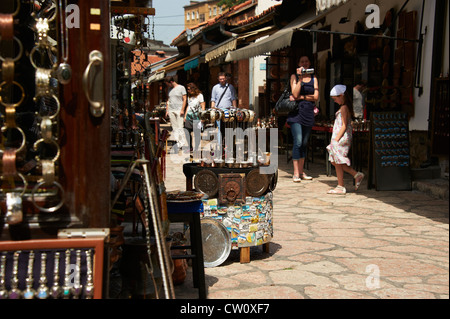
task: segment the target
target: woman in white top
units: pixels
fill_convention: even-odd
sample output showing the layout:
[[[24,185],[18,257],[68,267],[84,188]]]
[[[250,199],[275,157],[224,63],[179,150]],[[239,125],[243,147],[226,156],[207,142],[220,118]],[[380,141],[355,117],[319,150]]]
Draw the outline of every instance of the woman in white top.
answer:
[[[199,122],[194,123],[194,121],[200,121],[200,111],[205,110],[205,103],[203,95],[195,84],[191,82],[187,84],[188,102],[187,111],[185,112],[184,123],[186,138],[189,144],[192,151],[192,133],[194,129],[194,125]],[[195,150],[198,150],[200,143],[200,134],[194,134],[195,136]],[[200,127],[196,127],[196,132],[198,131],[200,133]]]

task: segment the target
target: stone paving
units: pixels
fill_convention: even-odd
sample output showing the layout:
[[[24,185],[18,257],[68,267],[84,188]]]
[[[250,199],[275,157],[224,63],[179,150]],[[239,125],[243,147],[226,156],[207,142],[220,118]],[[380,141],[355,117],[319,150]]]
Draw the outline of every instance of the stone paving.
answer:
[[[212,268],[205,268],[206,280],[209,299],[239,299],[243,298],[258,299],[370,299],[449,299],[449,201],[437,200],[419,191],[385,191],[367,190],[367,178],[358,191],[354,191],[351,177],[347,175],[345,180],[348,193],[344,196],[326,194],[327,190],[337,185],[337,180],[333,172],[333,176],[326,176],[324,163],[317,162],[309,164],[308,174],[314,177],[313,181],[292,182],[292,161],[287,165],[285,155],[279,155],[279,179],[274,195],[274,236],[268,253],[263,252],[261,247],[251,247],[251,263],[240,264],[238,251],[232,251],[228,259],[222,265]],[[185,181],[181,165],[167,160],[166,190],[185,190]],[[198,298],[197,289],[193,289],[190,266],[188,276],[183,284],[175,287],[177,299]]]

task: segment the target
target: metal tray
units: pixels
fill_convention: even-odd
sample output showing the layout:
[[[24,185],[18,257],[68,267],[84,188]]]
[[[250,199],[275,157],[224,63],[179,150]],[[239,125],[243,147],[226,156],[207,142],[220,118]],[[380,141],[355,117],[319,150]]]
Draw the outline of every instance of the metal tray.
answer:
[[[211,218],[202,218],[201,223],[202,241],[204,261],[204,266],[208,268],[215,267],[221,265],[228,257],[230,253],[231,249],[231,238],[230,234],[225,226],[221,223]]]

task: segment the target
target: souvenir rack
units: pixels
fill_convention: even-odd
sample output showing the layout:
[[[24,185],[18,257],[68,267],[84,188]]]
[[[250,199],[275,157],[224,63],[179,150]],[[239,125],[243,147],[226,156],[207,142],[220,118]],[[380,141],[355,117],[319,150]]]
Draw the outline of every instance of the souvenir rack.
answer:
[[[103,288],[104,245],[105,236],[86,238],[60,238],[56,240],[40,239],[42,240],[10,241],[0,242],[0,299],[101,299]],[[100,229],[100,233],[105,231]]]

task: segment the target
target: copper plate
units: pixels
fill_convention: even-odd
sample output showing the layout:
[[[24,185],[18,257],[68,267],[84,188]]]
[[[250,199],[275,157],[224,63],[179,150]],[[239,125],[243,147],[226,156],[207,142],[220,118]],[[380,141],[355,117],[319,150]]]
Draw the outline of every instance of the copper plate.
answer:
[[[265,174],[261,174],[259,173],[259,169],[254,169],[248,173],[246,177],[246,188],[247,192],[250,196],[257,197],[263,195],[266,191],[269,186],[269,175]]]
[[[217,176],[211,170],[205,169],[200,171],[195,175],[194,180],[194,186],[196,190],[201,192],[205,194],[210,198],[214,197],[217,193],[219,188],[219,182]]]

